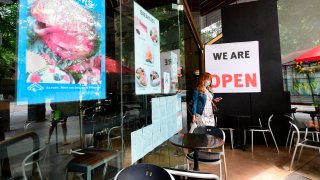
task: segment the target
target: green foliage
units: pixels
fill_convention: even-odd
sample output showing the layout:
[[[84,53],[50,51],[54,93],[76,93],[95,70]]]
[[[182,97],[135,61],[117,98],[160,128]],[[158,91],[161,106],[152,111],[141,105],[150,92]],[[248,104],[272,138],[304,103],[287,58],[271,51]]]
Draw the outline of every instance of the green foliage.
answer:
[[[8,78],[12,77],[13,74],[15,69],[17,58],[16,50],[17,44],[17,27],[18,7],[18,3],[14,3],[12,4],[0,5],[0,31],[2,34],[2,44],[0,47],[0,78]]]
[[[281,52],[283,56],[297,50],[301,50],[310,48],[315,46],[320,43],[320,32],[319,34],[320,26],[320,20],[319,22],[320,13],[319,8],[320,4],[320,0],[310,0],[306,1],[296,0],[278,0],[278,10],[279,24]]]

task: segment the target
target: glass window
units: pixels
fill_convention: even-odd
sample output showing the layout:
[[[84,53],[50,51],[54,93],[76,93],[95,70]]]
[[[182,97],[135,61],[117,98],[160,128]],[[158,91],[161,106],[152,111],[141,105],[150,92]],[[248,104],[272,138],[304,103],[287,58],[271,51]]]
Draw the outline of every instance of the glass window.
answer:
[[[118,160],[122,168],[131,164],[131,133],[137,130],[152,124],[152,98],[167,97],[172,96],[186,89],[183,30],[183,14],[176,3],[149,3],[136,1],[139,5],[159,23],[159,27],[152,27],[145,31],[145,25],[134,18],[134,1],[128,1],[122,3],[115,1],[107,1],[102,5],[103,1],[77,1],[73,3],[61,1],[38,0],[40,1],[15,1],[5,4],[0,4],[0,37],[0,120],[1,159],[4,176],[8,178],[21,176],[25,168],[26,175],[35,178],[39,174],[31,172],[32,166],[24,166],[20,163],[33,152],[39,150],[41,159],[39,163],[42,176],[46,179],[64,179],[66,168],[70,167],[67,176],[84,176],[84,174],[75,171],[70,164],[84,153],[100,157],[102,164],[107,157],[113,157],[108,161],[107,178],[112,178],[118,171]],[[181,157],[172,163],[172,157],[166,156],[166,160],[159,161],[161,155],[155,156],[152,152],[146,155],[144,161],[167,166],[182,162]],[[151,47],[158,43],[158,49],[150,48],[137,44],[137,30],[144,34],[139,38],[149,38]],[[153,150],[164,153],[175,152],[174,148],[168,143],[164,143]],[[142,75],[138,67],[145,68],[145,80],[141,80]],[[137,57],[144,57],[145,64],[137,64]],[[100,178],[101,173],[93,173],[93,179]],[[117,152],[113,155],[102,153],[106,151]],[[150,90],[146,91],[145,83],[149,86]],[[165,83],[164,77],[168,77],[169,81]],[[102,167],[95,171],[103,171]],[[143,55],[136,56],[138,52]],[[158,63],[155,67],[154,60]],[[31,157],[31,161],[37,161]]]

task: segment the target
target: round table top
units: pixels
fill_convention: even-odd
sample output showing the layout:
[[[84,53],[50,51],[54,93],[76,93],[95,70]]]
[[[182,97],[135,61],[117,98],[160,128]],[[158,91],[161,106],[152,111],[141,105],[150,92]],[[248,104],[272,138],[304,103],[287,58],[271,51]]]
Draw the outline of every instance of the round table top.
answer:
[[[207,149],[219,147],[223,145],[223,139],[221,138],[210,135],[204,134],[186,133],[188,134],[177,134],[170,138],[169,140],[172,144],[183,148],[194,149]]]
[[[151,164],[146,164],[142,163],[144,164],[139,164],[133,165],[123,169],[124,170],[119,171],[115,178],[115,180],[129,180],[133,179],[144,180],[170,180],[174,179],[166,170],[158,166]]]

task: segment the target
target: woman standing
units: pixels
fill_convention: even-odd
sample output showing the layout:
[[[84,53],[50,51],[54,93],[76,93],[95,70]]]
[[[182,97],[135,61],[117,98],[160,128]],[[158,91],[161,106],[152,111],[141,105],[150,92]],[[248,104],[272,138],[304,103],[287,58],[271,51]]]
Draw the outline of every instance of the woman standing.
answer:
[[[213,89],[211,87],[211,74],[206,72],[207,73],[204,73],[200,76],[197,84],[193,94],[192,115],[192,122],[194,122],[199,126],[215,126],[215,124],[214,111],[217,110],[215,103],[219,102],[222,98],[220,97],[214,99]]]

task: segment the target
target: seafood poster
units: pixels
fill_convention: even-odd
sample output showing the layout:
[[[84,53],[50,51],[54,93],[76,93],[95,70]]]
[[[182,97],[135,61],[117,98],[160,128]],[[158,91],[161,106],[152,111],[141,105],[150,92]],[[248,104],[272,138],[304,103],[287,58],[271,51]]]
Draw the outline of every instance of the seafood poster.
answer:
[[[102,99],[106,97],[105,66],[105,5],[104,1],[96,0],[20,0],[19,25],[18,71],[17,92],[17,102],[21,104],[25,103],[34,104],[48,102],[60,102],[84,100]]]
[[[159,21],[134,1],[134,28],[135,50],[135,91],[137,95],[161,93],[161,87],[160,54],[160,42]]]

